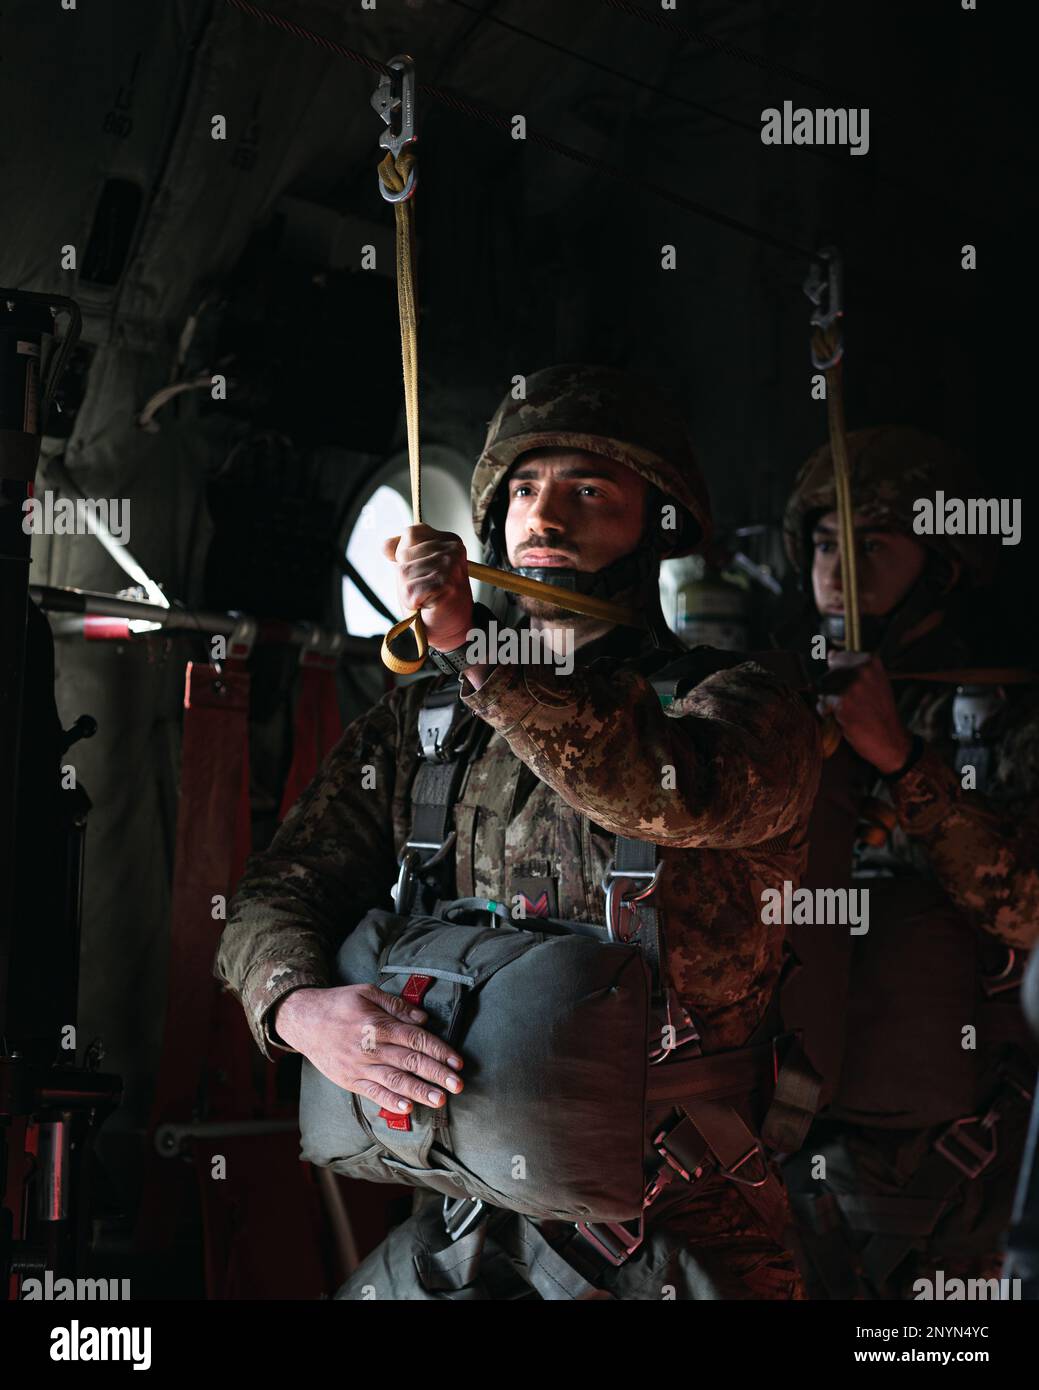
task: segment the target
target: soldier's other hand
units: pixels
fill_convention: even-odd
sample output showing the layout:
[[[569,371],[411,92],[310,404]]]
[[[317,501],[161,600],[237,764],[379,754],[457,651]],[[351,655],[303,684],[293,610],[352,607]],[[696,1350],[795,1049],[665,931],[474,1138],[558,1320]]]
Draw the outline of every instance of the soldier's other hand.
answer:
[[[912,747],[912,740],[898,713],[890,680],[880,660],[866,653],[838,651],[829,653],[829,670],[822,684],[823,693],[819,700],[819,712],[832,712],[848,742],[858,754],[882,773],[895,772],[906,763]]]
[[[384,555],[398,564],[397,586],[400,604],[406,613],[420,611],[429,644],[439,650],[448,651],[464,644],[472,623],[473,601],[468,574],[468,564],[464,543],[457,535],[420,524],[409,527],[398,537],[391,537],[384,544]]]
[[[366,1097],[394,1113],[408,1113],[416,1102],[436,1109],[446,1103],[447,1094],[460,1092],[463,1083],[453,1068],[462,1066],[462,1058],[445,1042],[421,1026],[428,1016],[426,1012],[372,984],[296,989],[275,1008],[274,1024],[278,1034],[287,1044],[306,1056],[319,1071],[340,1087]]]

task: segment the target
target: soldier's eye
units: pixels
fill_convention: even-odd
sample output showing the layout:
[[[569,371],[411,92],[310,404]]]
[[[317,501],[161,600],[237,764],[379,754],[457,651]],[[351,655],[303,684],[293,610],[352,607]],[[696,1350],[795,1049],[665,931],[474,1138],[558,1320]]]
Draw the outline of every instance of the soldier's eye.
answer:
[[[829,554],[836,550],[836,542],[829,540],[821,539],[815,541],[814,546],[816,552],[820,554]]]

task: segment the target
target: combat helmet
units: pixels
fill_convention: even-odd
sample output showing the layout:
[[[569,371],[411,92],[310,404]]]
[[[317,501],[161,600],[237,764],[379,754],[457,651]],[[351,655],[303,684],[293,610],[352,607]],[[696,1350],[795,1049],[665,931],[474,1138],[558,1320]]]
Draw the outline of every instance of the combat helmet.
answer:
[[[660,558],[686,555],[709,541],[712,525],[709,499],[703,476],[684,423],[676,408],[650,382],[621,370],[595,365],[567,364],[542,369],[527,378],[522,400],[509,393],[494,414],[472,480],[471,498],[474,529],[485,547],[486,562],[572,589],[605,597],[656,581]],[[552,446],[592,452],[622,463],[646,479],[663,502],[675,504],[678,524],[670,531],[653,529],[639,549],[592,574],[557,568],[550,570],[511,566],[505,548],[503,523],[509,500],[502,484],[519,457],[533,450]],[[651,506],[659,499],[651,492]]]
[[[914,528],[916,500],[934,497],[939,490],[950,496],[978,496],[979,482],[960,454],[945,442],[915,427],[885,426],[854,431],[847,435],[851,496],[855,512],[873,524],[911,536],[946,561],[946,587],[986,583],[992,576],[994,552],[991,536],[917,534]],[[828,443],[811,455],[798,475],[784,515],[784,544],[791,563],[802,575],[811,568],[811,530],[820,515],[836,509],[835,485],[831,450]]]
[[[887,425],[854,431],[847,435],[852,505],[857,516],[875,525],[911,536],[929,550],[928,564],[912,589],[886,617],[861,616],[864,645],[890,659],[912,640],[928,616],[949,607],[954,589],[957,595],[991,581],[994,568],[994,537],[988,536],[918,534],[914,529],[915,503],[924,497],[933,500],[937,491],[960,497],[977,495],[979,482],[961,455],[943,441],[915,427]],[[806,589],[812,565],[812,529],[820,516],[837,508],[831,449],[827,443],[810,456],[800,471],[785,510],[783,529],[786,553]],[[822,621],[823,630],[832,640],[843,641],[843,617],[828,614]],[[942,641],[952,641],[949,625],[944,625]]]

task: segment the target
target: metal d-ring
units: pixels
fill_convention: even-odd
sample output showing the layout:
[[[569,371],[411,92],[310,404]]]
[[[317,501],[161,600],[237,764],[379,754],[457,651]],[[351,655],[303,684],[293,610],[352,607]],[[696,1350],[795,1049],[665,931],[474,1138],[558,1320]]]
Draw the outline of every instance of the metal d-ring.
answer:
[[[655,891],[663,866],[663,861],[658,862],[653,871],[647,870],[630,870],[618,871],[614,869],[614,862],[612,859],[601,882],[601,886],[606,896],[605,915],[610,941],[628,941],[630,937],[622,937],[617,929],[619,910],[617,902],[617,894],[622,891],[620,885],[625,884],[629,885],[635,880],[645,879],[649,881],[642,890],[629,896],[622,893],[622,905],[628,907],[647,898]]]

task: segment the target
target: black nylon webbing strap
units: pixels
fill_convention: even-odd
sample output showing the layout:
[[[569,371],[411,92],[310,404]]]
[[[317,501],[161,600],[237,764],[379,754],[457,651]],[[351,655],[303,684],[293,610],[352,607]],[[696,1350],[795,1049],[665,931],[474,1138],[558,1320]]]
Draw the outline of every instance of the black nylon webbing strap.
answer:
[[[760,1218],[769,1234],[780,1244],[786,1244],[790,1223],[783,1184],[771,1167],[758,1137],[732,1104],[722,1101],[695,1101],[682,1104],[681,1108],[703,1137],[719,1164],[719,1171],[738,1185],[741,1196]]]
[[[638,939],[651,972],[653,1005],[658,1006],[664,1004],[667,985],[667,963],[660,918],[651,897],[633,905],[639,929]],[[614,875],[622,879],[626,873],[652,874],[657,866],[658,845],[651,842],[616,835],[613,866]],[[635,879],[636,892],[648,885],[648,880]]]
[[[448,827],[469,761],[491,734],[490,727],[470,714],[461,703],[457,683],[427,692],[418,715],[418,734],[422,754],[411,787],[412,822],[410,835],[401,852],[401,858],[410,853],[414,856],[413,874],[421,878],[423,868],[443,850],[449,835]],[[436,883],[426,885],[435,898],[450,891],[454,881],[454,859],[449,855],[436,868]],[[414,900],[413,876],[411,885],[398,904],[397,911],[410,911]],[[468,725],[468,734],[460,739],[459,730]]]
[[[836,1194],[837,1204],[849,1225],[856,1230],[915,1238],[931,1234],[945,1206],[944,1198],[938,1194],[932,1197],[912,1197],[901,1194],[893,1196]]]
[[[744,1097],[771,1084],[773,1051],[771,1043],[767,1042],[729,1052],[710,1054],[679,1061],[672,1061],[650,1068],[647,1083],[647,1102],[662,1104],[670,1102],[680,1105],[687,1101]]]
[[[413,819],[409,845],[440,847],[446,838],[447,826],[466,764],[461,757],[451,762],[431,762],[424,759],[419,765],[412,791]]]
[[[996,1154],[1000,1121],[1016,1109],[1026,1107],[1033,1097],[1016,1079],[1017,1068],[1012,1060],[1006,1058],[994,1067],[1000,1085],[989,1105],[984,1125],[973,1124],[977,1116],[953,1123],[937,1140],[932,1150],[894,1201],[906,1203],[905,1215],[900,1218],[878,1210],[873,1214],[884,1223],[873,1227],[875,1233],[862,1251],[862,1268],[869,1279],[879,1286],[899,1265],[920,1238],[908,1233],[914,1216],[919,1214],[917,1200],[936,1201],[941,1205],[934,1224],[964,1185],[981,1175],[989,1164],[983,1152],[989,1150],[993,1159]],[[990,1130],[990,1138],[981,1138],[977,1131]],[[892,1231],[891,1222],[901,1220],[901,1226]],[[971,1124],[977,1133],[969,1135]],[[863,1211],[859,1217],[865,1223]]]
[[[800,1219],[798,1235],[801,1271],[810,1297],[837,1300],[850,1300],[862,1295],[863,1291],[854,1266],[846,1231],[834,1192],[827,1190],[816,1193],[791,1191],[788,1183],[790,1205]],[[784,1171],[789,1172],[789,1164]]]
[[[809,1060],[799,1038],[791,1040],[777,1073],[771,1104],[762,1125],[762,1138],[768,1147],[780,1153],[796,1153],[802,1146],[818,1110],[822,1088],[822,1079]]]

